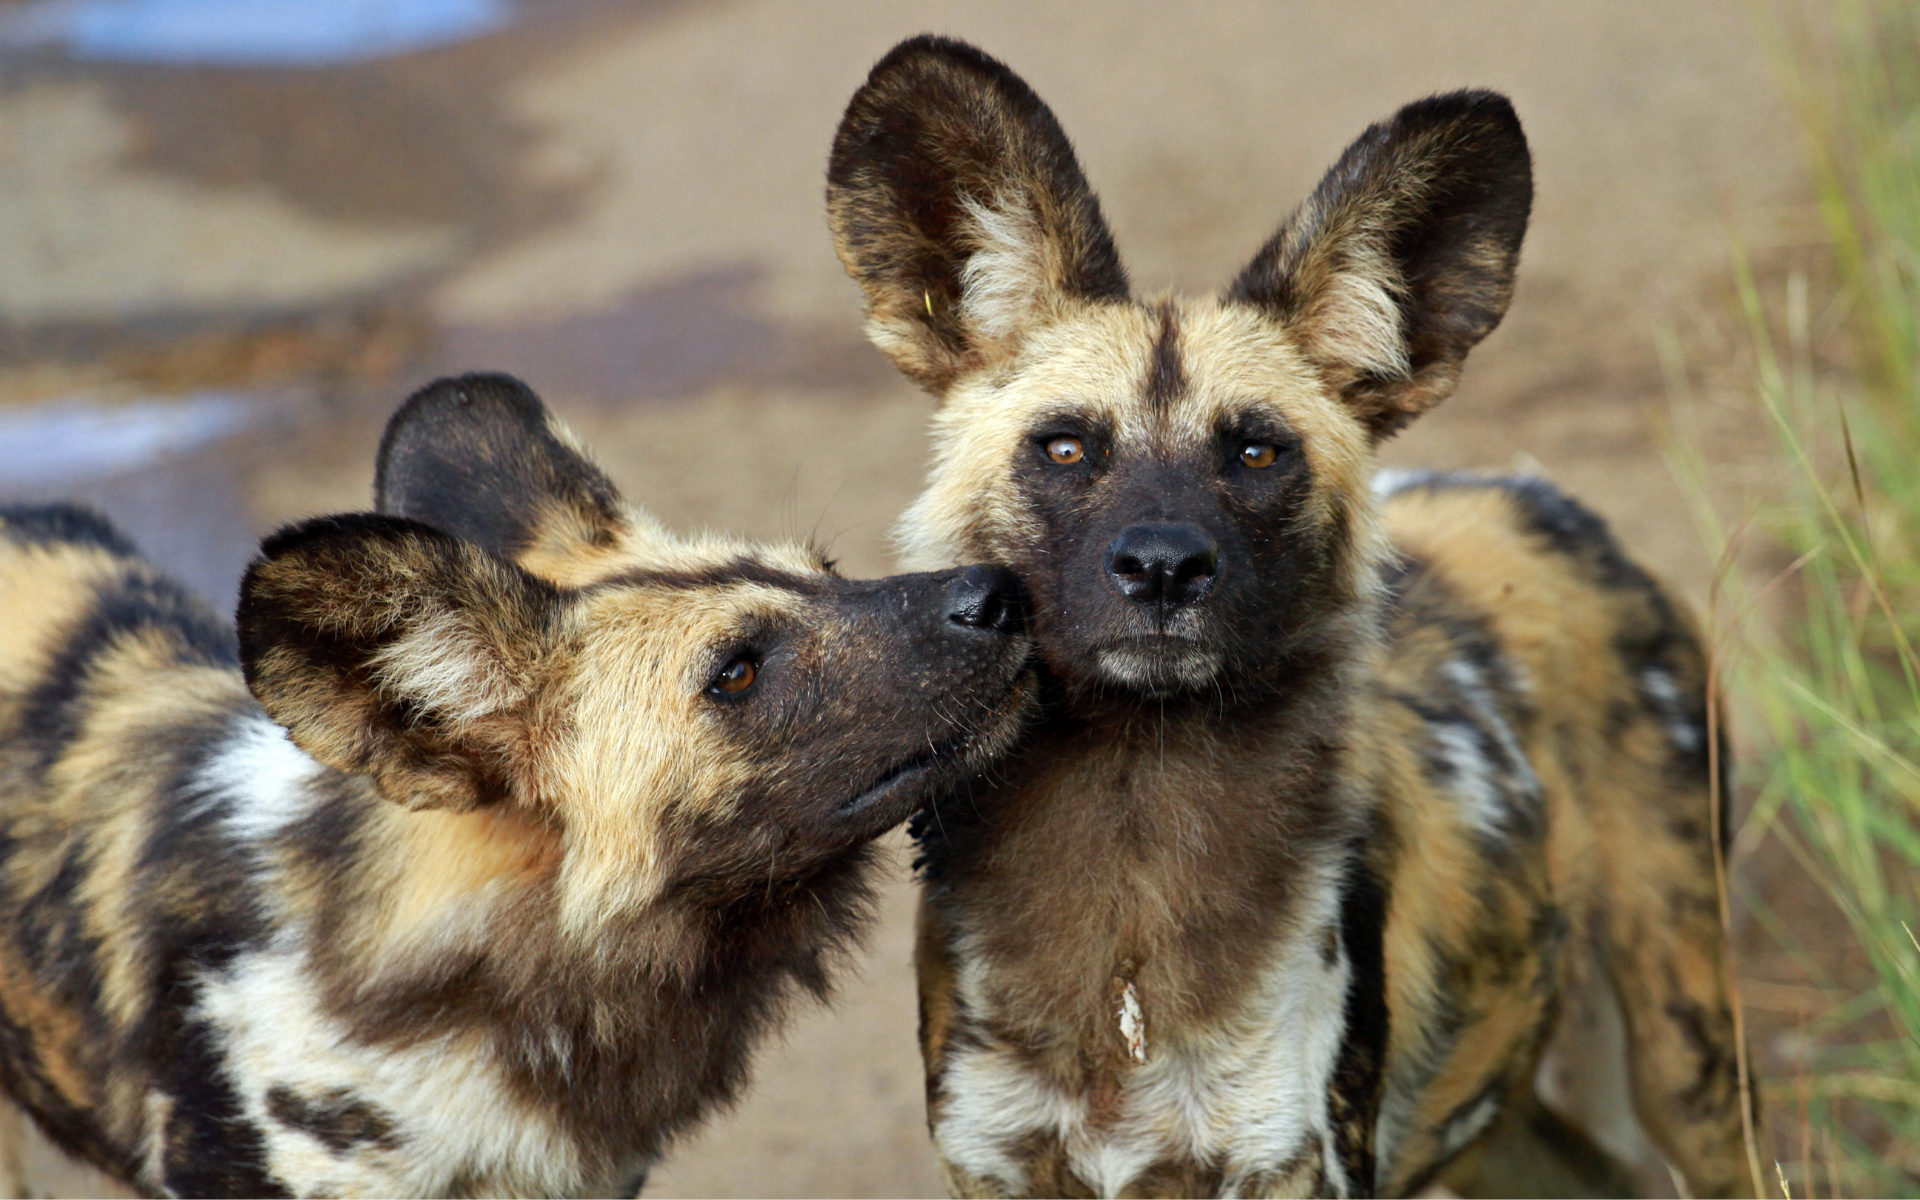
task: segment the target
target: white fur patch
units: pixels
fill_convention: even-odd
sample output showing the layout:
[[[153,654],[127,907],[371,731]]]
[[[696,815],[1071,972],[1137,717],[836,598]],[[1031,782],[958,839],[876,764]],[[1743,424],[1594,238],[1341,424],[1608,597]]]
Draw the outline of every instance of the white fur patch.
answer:
[[[303,951],[293,938],[283,938],[273,948],[242,956],[220,975],[203,977],[199,1012],[219,1030],[228,1056],[228,1071],[246,1116],[264,1132],[268,1168],[301,1195],[431,1195],[459,1186],[484,1195],[573,1194],[598,1181],[583,1179],[582,1166],[570,1141],[537,1110],[517,1102],[483,1043],[447,1038],[392,1050],[357,1044],[315,1002],[319,984],[302,969]],[[270,1115],[266,1093],[277,1086],[311,1098],[342,1090],[392,1120],[396,1145],[391,1150],[363,1144],[337,1154],[309,1133],[282,1124]]]
[[[1008,337],[1033,321],[1053,283],[1048,240],[1029,208],[1013,198],[1001,198],[992,206],[968,196],[962,200],[974,227],[978,248],[968,259],[962,272],[964,314],[984,337],[996,340]]]
[[[1483,750],[1480,732],[1474,727],[1455,721],[1430,724],[1429,733],[1436,755],[1448,768],[1445,789],[1454,800],[1462,819],[1484,837],[1501,837],[1508,814],[1508,804],[1496,769]]]
[[[1430,475],[1428,471],[1400,468],[1380,468],[1375,473],[1371,481],[1371,489],[1375,496],[1382,499],[1388,498],[1409,487],[1416,485]]]
[[[1451,768],[1446,790],[1458,801],[1462,818],[1478,832],[1489,837],[1503,836],[1515,817],[1518,804],[1537,808],[1541,801],[1541,785],[1501,708],[1494,690],[1480,666],[1462,657],[1445,662],[1441,672],[1457,689],[1472,719],[1471,725],[1451,721],[1433,722],[1429,731],[1437,754]],[[1487,754],[1481,737],[1491,739],[1502,762],[1497,762]],[[1525,688],[1525,678],[1518,678],[1515,686]]]
[[[1136,1063],[1144,1063],[1147,1059],[1147,1048],[1144,1017],[1138,998],[1137,990],[1132,982],[1125,982],[1121,990],[1116,1015],[1119,1030],[1128,1048],[1130,1059]]]
[[[1315,355],[1370,374],[1393,378],[1405,377],[1409,372],[1408,352],[1402,326],[1401,311],[1389,282],[1398,283],[1391,267],[1383,261],[1372,269],[1344,270],[1332,275],[1315,301],[1308,319]]]
[[[1688,718],[1684,698],[1671,672],[1663,666],[1648,666],[1640,675],[1641,689],[1662,720],[1670,743],[1684,754],[1696,754],[1702,749],[1704,733],[1697,723]]]
[[[1214,682],[1221,672],[1223,658],[1216,652],[1204,650],[1190,643],[1171,642],[1161,654],[1136,646],[1099,650],[1095,656],[1099,670],[1115,683],[1143,690],[1149,690],[1177,685],[1193,688],[1204,687]]]
[[[1496,1093],[1489,1093],[1473,1103],[1471,1107],[1449,1120],[1442,1131],[1441,1142],[1441,1155],[1443,1159],[1460,1151],[1488,1128],[1498,1116],[1500,1109],[1500,1096]]]
[[[944,1081],[948,1098],[932,1136],[943,1160],[976,1177],[996,1181],[1011,1194],[1024,1194],[1027,1189],[1025,1170],[1009,1152],[1024,1138],[1035,1131],[1067,1129],[1085,1121],[1083,1106],[1055,1091],[1033,1075],[1010,1048],[989,1046],[970,1049],[950,1059]]]
[[[145,1097],[143,1117],[147,1124],[147,1143],[143,1157],[147,1178],[154,1181],[164,1180],[166,1176],[167,1127],[173,1106],[172,1097],[153,1089]]]
[[[267,841],[308,814],[313,803],[311,785],[323,768],[291,742],[286,730],[261,713],[245,717],[219,743],[195,781],[205,793],[209,803],[227,802],[226,826],[235,838],[247,842]]]
[[[463,724],[510,706],[518,694],[498,659],[453,621],[424,621],[375,655],[373,665],[398,691],[428,709]]]

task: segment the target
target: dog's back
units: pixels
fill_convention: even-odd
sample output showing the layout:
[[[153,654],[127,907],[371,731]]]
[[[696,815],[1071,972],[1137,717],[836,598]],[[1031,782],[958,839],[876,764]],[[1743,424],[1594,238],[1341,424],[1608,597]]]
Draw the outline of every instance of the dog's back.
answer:
[[[149,1000],[165,971],[232,938],[234,893],[215,856],[158,857],[156,850],[195,836],[190,815],[176,810],[192,791],[180,785],[223,725],[252,704],[239,677],[232,632],[97,516],[73,507],[0,510],[0,931],[0,1083],[35,1109],[60,1147],[126,1178],[137,1171],[114,1150],[141,1123],[146,1086],[131,1061],[139,1044],[181,1037],[186,1030],[158,1026]],[[155,938],[161,909],[181,917],[171,938]]]
[[[1394,1049],[1379,1130],[1383,1163],[1444,1163],[1496,1118],[1558,1123],[1531,1099],[1534,1060],[1563,996],[1602,963],[1633,1031],[1632,1072],[1638,1109],[1663,1144],[1685,1148],[1690,1163],[1738,1164],[1740,1141],[1735,1063],[1727,1054],[1724,966],[1714,953],[1720,920],[1713,885],[1714,777],[1726,763],[1706,707],[1708,663],[1690,619],[1655,581],[1620,551],[1599,519],[1541,480],[1426,474],[1387,480],[1386,525],[1403,557],[1393,571],[1389,639],[1367,755],[1391,804],[1393,868]],[[1739,1187],[1733,1178],[1689,1180],[1706,1195]],[[1388,1195],[1425,1185],[1421,1178],[1382,1179]],[[1604,1190],[1617,1179],[1584,1179]]]

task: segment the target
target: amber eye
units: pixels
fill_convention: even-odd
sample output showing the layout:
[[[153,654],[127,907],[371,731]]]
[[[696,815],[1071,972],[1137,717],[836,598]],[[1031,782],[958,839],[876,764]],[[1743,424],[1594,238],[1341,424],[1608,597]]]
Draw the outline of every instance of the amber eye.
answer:
[[[1257,469],[1269,467],[1275,462],[1278,456],[1278,449],[1270,443],[1250,442],[1241,447],[1240,456],[1244,465]]]
[[[1051,439],[1047,444],[1046,449],[1051,461],[1060,464],[1072,464],[1081,461],[1084,455],[1084,449],[1081,441],[1075,437],[1062,436]]]
[[[743,656],[728,663],[719,674],[711,686],[712,690],[723,693],[736,694],[744,691],[754,683],[757,673],[757,664],[749,657]]]

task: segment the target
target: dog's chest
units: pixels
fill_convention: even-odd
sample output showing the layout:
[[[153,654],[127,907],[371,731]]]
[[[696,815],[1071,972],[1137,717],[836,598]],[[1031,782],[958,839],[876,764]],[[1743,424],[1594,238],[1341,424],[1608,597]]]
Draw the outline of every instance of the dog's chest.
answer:
[[[1227,1017],[1195,1029],[1166,1029],[1153,990],[1116,977],[1110,992],[1108,1063],[1068,1088],[1041,1071],[1031,1053],[996,1034],[990,971],[978,960],[962,966],[956,985],[966,1032],[949,1043],[932,1130],[942,1158],[962,1189],[1037,1195],[1084,1191],[1099,1195],[1153,1194],[1290,1195],[1345,1194],[1350,1189],[1336,1151],[1328,1100],[1345,1033],[1345,1000],[1352,971],[1343,947],[1327,941],[1322,914],[1302,912],[1298,934],[1285,938],[1255,985]],[[1338,909],[1331,894],[1303,907]]]

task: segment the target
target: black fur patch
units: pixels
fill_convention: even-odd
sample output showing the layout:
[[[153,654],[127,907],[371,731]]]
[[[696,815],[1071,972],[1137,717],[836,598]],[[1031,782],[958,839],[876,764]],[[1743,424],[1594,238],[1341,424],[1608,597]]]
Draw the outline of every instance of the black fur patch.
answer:
[[[1606,589],[1661,596],[1659,588],[1647,573],[1622,552],[1604,519],[1544,479],[1523,476],[1503,478],[1495,481],[1515,498],[1522,513],[1528,518],[1530,530],[1543,538],[1554,550],[1580,563],[1587,578]],[[1460,485],[1473,487],[1473,476],[1464,476]]]
[[[1390,1026],[1384,952],[1384,935],[1388,900],[1385,882],[1361,843],[1352,850],[1341,906],[1341,940],[1346,948],[1351,974],[1345,1003],[1344,1036],[1335,1068],[1329,1100],[1336,1151],[1355,1195],[1373,1195],[1376,1188],[1374,1129],[1382,1089]]]
[[[92,546],[121,557],[137,557],[138,552],[134,545],[102,516],[82,506],[67,504],[42,506],[0,506],[0,532],[17,544],[33,546],[65,544],[78,544]]]
[[[385,1150],[397,1150],[404,1142],[388,1114],[344,1088],[334,1088],[317,1097],[308,1098],[283,1085],[275,1085],[265,1093],[269,1114],[282,1125],[310,1135],[336,1154],[342,1154],[357,1146],[366,1145]]]
[[[210,752],[218,751],[236,718],[253,718],[256,712],[250,705],[199,728],[181,722],[168,730],[177,748],[153,747],[153,756],[177,759],[167,778],[136,870],[139,888],[165,906],[165,918],[148,930],[148,950],[155,964],[188,963],[193,972],[222,970],[242,951],[262,945],[268,931],[256,874],[259,865],[237,851],[224,824],[232,812],[227,798],[210,795],[198,779]],[[164,1055],[164,1044],[151,1044],[148,1051]]]
[[[173,1032],[172,1052],[160,1086],[175,1104],[163,1134],[162,1182],[170,1193],[183,1196],[290,1197],[286,1185],[268,1171],[262,1132],[244,1116],[218,1050],[219,1036],[207,1023],[181,1021]],[[194,988],[183,981],[173,997],[184,1006]],[[177,1017],[185,1008],[171,1010]]]
[[[599,469],[552,433],[546,407],[524,383],[505,374],[474,374],[434,381],[413,394],[389,421],[377,457],[374,506],[381,512],[415,519],[511,559],[527,548],[556,504],[574,513],[593,544],[609,545],[625,520],[618,491]]]
[[[1175,310],[1171,304],[1163,304],[1158,308],[1159,330],[1154,343],[1144,395],[1149,407],[1156,412],[1163,412],[1185,396],[1188,388],[1188,381],[1182,356],[1179,328]]]

